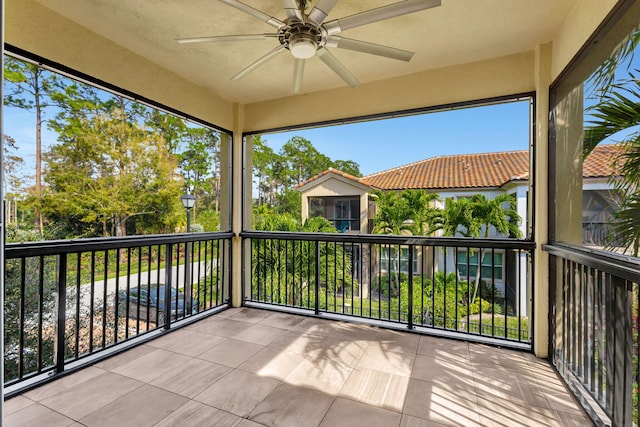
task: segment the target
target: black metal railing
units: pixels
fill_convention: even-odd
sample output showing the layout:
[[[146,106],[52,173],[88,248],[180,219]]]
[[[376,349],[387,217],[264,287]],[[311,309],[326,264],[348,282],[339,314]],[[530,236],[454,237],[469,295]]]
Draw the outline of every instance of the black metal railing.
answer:
[[[20,389],[21,384],[62,373],[71,364],[152,332],[161,333],[168,330],[175,323],[227,304],[230,298],[229,277],[231,233],[192,233],[186,234],[87,239],[7,244],[5,259],[5,386]]]
[[[606,418],[600,420],[603,425],[627,426],[638,425],[638,413],[640,409],[638,388],[640,362],[638,306],[639,307],[640,259],[558,243],[544,246],[551,256],[550,263],[551,306],[552,314],[550,353],[555,366],[595,419]]]
[[[533,242],[508,239],[429,238],[412,236],[353,235],[322,233],[253,232],[243,232],[245,259],[252,259],[245,277],[244,301],[249,304],[302,310],[319,314],[329,313],[401,324],[418,331],[443,331],[447,333],[462,334],[468,339],[478,337],[522,348],[531,348],[530,315],[532,309],[531,292],[531,270]]]

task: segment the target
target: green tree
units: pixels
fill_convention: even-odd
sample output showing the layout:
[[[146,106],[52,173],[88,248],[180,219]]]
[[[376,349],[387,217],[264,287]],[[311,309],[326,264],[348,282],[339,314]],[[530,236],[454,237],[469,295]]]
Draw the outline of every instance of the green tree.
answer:
[[[329,157],[321,153],[313,146],[311,142],[302,137],[295,136],[283,145],[280,153],[281,157],[286,163],[288,167],[280,172],[285,175],[283,181],[287,182],[290,186],[300,184],[304,181],[333,166],[333,163]]]
[[[614,234],[608,243],[609,247],[621,244],[627,250],[637,257],[640,252],[640,133],[636,131],[627,135],[620,143],[622,147],[622,153],[616,162],[618,167],[618,175],[612,178],[612,182],[617,190],[623,194],[622,203],[615,215],[613,226]],[[631,77],[614,86],[608,94],[598,103],[588,109],[591,119],[585,128],[584,135],[584,155],[588,155],[597,145],[621,132],[640,124],[640,80],[631,74]]]
[[[219,172],[219,145],[220,139],[216,131],[202,127],[188,128],[183,132],[183,137],[186,141],[186,148],[178,154],[180,170],[183,176],[186,191],[194,195],[197,200],[193,213],[197,216],[197,209],[204,209],[211,208],[215,211],[219,210],[220,181]]]
[[[444,235],[454,237],[458,234],[464,237],[472,237],[477,227],[474,222],[470,199],[466,198],[455,199],[451,198],[447,198],[445,202],[445,207],[441,214],[441,222],[438,227],[442,230]]]
[[[316,149],[311,142],[301,136],[295,136],[285,143],[277,154],[261,136],[254,136],[252,141],[253,145],[253,173],[254,181],[257,191],[257,198],[256,202],[258,205],[267,204],[272,207],[276,207],[278,212],[282,213],[286,212],[300,214],[300,195],[295,186],[330,168],[334,168],[355,176],[361,176],[357,162],[350,160],[333,160]]]
[[[278,179],[276,171],[281,160],[279,155],[274,152],[272,148],[268,146],[266,141],[262,139],[260,135],[255,135],[252,140],[253,146],[253,174],[256,180],[256,184],[258,192],[257,202],[259,206],[265,204],[274,205],[279,186],[282,184]]]
[[[360,171],[359,166],[355,161],[349,160],[335,160],[332,167],[336,169],[349,174],[356,177],[361,177],[362,175]]]
[[[127,120],[124,110],[116,109],[106,113],[100,113],[88,118],[68,116],[66,121],[58,122],[62,143],[53,147],[47,157],[49,191],[45,199],[47,210],[54,214],[75,217],[84,223],[90,224],[98,222],[103,225],[103,235],[109,235],[108,224],[112,225],[116,236],[127,235],[127,220],[138,215],[152,215],[157,223],[167,226],[172,224],[175,211],[179,209],[180,181],[175,179],[176,162],[166,150],[160,138],[152,136],[140,126]]]
[[[412,226],[408,221],[411,217],[411,213],[409,209],[409,205],[407,201],[400,192],[391,191],[383,192],[376,189],[373,193],[375,199],[376,209],[373,233],[400,235],[411,230]]]
[[[4,105],[26,110],[35,113],[35,143],[36,147],[35,172],[35,186],[34,190],[35,204],[35,230],[41,232],[43,228],[43,221],[39,204],[42,196],[42,128],[45,110],[54,104],[51,96],[59,90],[60,79],[54,74],[38,66],[9,56],[5,56],[4,67],[4,76],[6,84],[6,93],[4,99]]]
[[[351,295],[356,284],[351,274],[352,263],[350,254],[344,245],[322,242],[267,239],[255,241],[252,253],[254,273],[253,293],[255,298],[266,301],[297,306],[311,307],[316,294],[308,290],[309,285],[320,286],[326,290],[319,295],[324,299],[320,304],[326,304],[327,295],[335,295],[340,292],[343,296]],[[288,213],[278,213],[264,205],[254,208],[255,229],[270,231],[338,233],[330,221],[321,217],[310,218],[303,223]],[[315,245],[319,245],[318,249],[320,257],[318,261],[320,283],[311,283],[316,276]]]
[[[484,238],[489,238],[491,226],[500,234],[506,237],[522,238],[522,234],[519,228],[521,218],[517,212],[516,200],[514,195],[504,193],[490,199],[480,193],[473,196],[470,203],[472,222],[471,231],[474,237],[478,237],[482,232]]]

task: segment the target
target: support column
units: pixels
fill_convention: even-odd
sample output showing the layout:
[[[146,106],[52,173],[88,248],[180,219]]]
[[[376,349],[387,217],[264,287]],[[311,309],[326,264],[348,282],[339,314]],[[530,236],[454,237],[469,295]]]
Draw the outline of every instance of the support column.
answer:
[[[534,255],[533,284],[532,295],[534,303],[533,316],[534,352],[537,357],[544,358],[548,356],[549,328],[549,258],[547,253],[542,250],[542,246],[548,242],[548,215],[549,203],[548,190],[549,166],[548,162],[549,100],[549,87],[551,83],[551,43],[537,46],[535,60],[536,109],[534,113],[535,117],[535,169],[532,181],[535,204],[533,213],[535,226],[533,238],[536,244]]]
[[[232,195],[231,218],[231,230],[234,234],[231,250],[232,256],[231,286],[232,292],[231,304],[233,308],[242,306],[242,286],[243,280],[242,263],[242,240],[239,234],[242,230],[243,206],[244,191],[243,186],[243,136],[242,136],[244,125],[244,105],[236,103],[233,107],[233,113],[234,121],[233,126],[232,155],[233,170],[232,175]]]

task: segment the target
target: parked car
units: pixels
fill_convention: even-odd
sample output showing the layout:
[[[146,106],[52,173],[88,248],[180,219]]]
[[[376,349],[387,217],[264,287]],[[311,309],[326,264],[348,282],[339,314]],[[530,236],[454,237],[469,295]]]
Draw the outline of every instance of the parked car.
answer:
[[[127,309],[127,300],[128,302],[128,315],[130,319],[137,319],[151,323],[164,323],[165,309],[165,285],[152,284],[148,286],[136,287],[130,288],[128,294],[124,291],[119,293],[119,311],[123,316]],[[172,320],[182,317],[186,314],[185,307],[185,295],[182,291],[171,287],[171,298],[169,306]],[[193,297],[191,313],[197,313],[198,301]]]

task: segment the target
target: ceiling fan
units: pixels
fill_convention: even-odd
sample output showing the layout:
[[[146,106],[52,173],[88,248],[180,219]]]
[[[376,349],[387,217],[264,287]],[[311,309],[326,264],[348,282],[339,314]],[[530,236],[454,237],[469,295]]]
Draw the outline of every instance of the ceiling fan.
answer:
[[[353,88],[359,85],[359,81],[327,48],[339,48],[381,56],[398,60],[409,61],[415,53],[409,51],[339,36],[340,32],[375,22],[439,6],[442,0],[405,0],[345,17],[325,22],[328,15],[339,0],[319,0],[309,13],[305,11],[310,7],[309,0],[281,0],[286,14],[284,21],[280,20],[237,0],[219,0],[226,4],[263,21],[277,29],[275,33],[199,37],[177,39],[177,43],[199,43],[275,39],[279,42],[278,46],[233,76],[231,80],[239,80],[277,56],[281,53],[288,50],[295,59],[293,74],[293,93],[299,93],[302,84],[305,60],[316,56],[321,60],[349,85]]]

